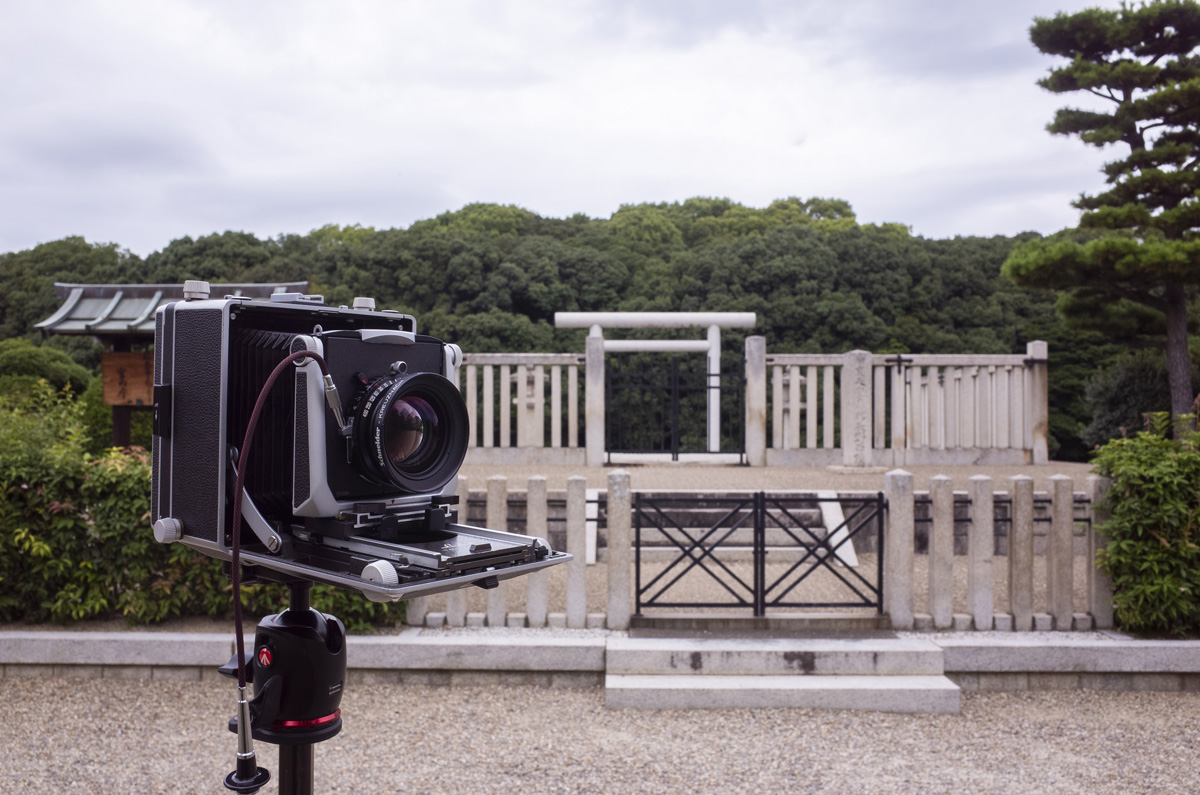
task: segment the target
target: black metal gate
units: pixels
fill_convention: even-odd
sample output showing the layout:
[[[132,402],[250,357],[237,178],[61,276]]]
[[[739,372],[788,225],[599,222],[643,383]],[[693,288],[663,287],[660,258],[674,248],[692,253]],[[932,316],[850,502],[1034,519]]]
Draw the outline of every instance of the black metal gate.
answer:
[[[762,492],[713,496],[662,495],[633,493],[636,573],[636,614],[648,608],[748,608],[756,618],[775,608],[873,608],[882,613],[884,494],[849,497],[783,496]],[[829,529],[813,515],[822,514],[821,503],[839,503],[845,520]],[[845,565],[849,549],[859,549],[857,565]]]
[[[624,354],[607,358],[605,377],[606,406],[605,445],[607,453],[667,453],[676,461],[681,453],[694,454],[713,452],[708,449],[707,409],[709,394],[715,392],[720,403],[720,452],[744,455],[744,377],[726,374],[711,376],[707,373],[707,358],[695,355]]]

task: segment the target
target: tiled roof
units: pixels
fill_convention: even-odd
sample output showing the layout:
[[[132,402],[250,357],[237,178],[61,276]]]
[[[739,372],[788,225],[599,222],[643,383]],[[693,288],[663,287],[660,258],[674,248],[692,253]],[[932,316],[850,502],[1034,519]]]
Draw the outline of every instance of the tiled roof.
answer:
[[[161,305],[183,299],[183,284],[77,284],[55,283],[56,296],[64,303],[52,316],[35,325],[45,333],[87,335],[103,337],[128,336],[154,336],[155,310]],[[231,295],[265,298],[276,292],[306,292],[307,282],[256,284],[212,284],[210,288],[213,298]]]

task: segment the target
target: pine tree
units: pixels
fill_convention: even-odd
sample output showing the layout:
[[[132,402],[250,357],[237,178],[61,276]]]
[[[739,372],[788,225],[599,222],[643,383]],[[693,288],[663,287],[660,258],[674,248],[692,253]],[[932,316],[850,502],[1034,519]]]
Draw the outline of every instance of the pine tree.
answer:
[[[1189,290],[1200,282],[1200,57],[1193,53],[1200,44],[1200,6],[1192,0],[1162,0],[1138,6],[1124,5],[1118,10],[1096,9],[1035,19],[1030,39],[1041,52],[1069,59],[1070,63],[1052,69],[1038,84],[1055,93],[1086,92],[1104,101],[1102,110],[1061,108],[1046,129],[1053,134],[1078,136],[1084,143],[1101,148],[1116,147],[1126,156],[1103,166],[1109,188],[1094,195],[1083,195],[1073,204],[1082,211],[1079,229],[1020,245],[1004,264],[1004,273],[1020,285],[1068,291],[1060,303],[1064,315],[1079,317],[1081,308],[1106,313],[1114,326],[1149,309],[1163,320],[1173,413],[1189,413],[1193,399],[1187,340]]]

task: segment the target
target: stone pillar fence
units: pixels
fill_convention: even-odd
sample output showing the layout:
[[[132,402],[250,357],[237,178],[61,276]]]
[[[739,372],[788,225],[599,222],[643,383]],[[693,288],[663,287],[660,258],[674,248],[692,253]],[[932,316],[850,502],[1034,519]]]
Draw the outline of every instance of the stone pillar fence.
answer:
[[[1047,343],[1029,342],[1023,355],[941,354],[881,354],[855,350],[844,354],[770,354],[763,336],[750,336],[745,339],[744,452],[750,466],[804,466],[891,467],[916,464],[977,465],[1043,464],[1048,461],[1048,406]],[[690,352],[718,349],[719,329],[711,327],[706,341],[625,341],[588,335],[585,353],[466,353],[456,375],[467,406],[471,429],[466,462],[477,465],[602,466],[605,461],[605,351],[640,350]],[[708,451],[720,453],[715,421],[710,415]],[[708,408],[711,416],[718,406],[714,397]]]
[[[764,338],[752,336],[745,339],[746,421],[745,449],[750,466],[809,466],[886,467],[917,464],[980,465],[1047,464],[1048,405],[1047,344],[1041,341],[1028,342],[1025,355],[941,354],[878,354],[857,350],[842,354],[768,354]]]
[[[1075,491],[1072,479],[1059,474],[1046,478],[1046,491],[1035,491],[1032,477],[1012,476],[1004,490],[997,490],[990,476],[971,476],[968,491],[952,492],[949,477],[931,477],[928,491],[915,491],[913,474],[898,469],[886,473],[884,486],[889,511],[884,532],[884,609],[894,630],[996,630],[1005,631],[1110,629],[1113,625],[1111,579],[1095,565],[1097,552],[1108,542],[1099,526],[1107,516],[1097,507],[1111,482],[1098,476],[1088,476],[1085,491]],[[960,538],[966,544],[956,552],[966,559],[966,612],[950,614],[951,594],[954,583],[954,558]],[[927,550],[927,612],[913,608],[919,586],[913,548]],[[1006,584],[1006,597],[1001,601],[994,588],[998,581]],[[966,525],[966,534],[957,537],[955,525]],[[1084,577],[1077,587],[1077,572]]]
[[[883,540],[883,611],[888,625],[897,630],[997,630],[1006,631],[1107,629],[1113,626],[1111,581],[1095,564],[1097,551],[1108,542],[1099,526],[1106,516],[1097,508],[1108,487],[1108,480],[1090,475],[1084,491],[1076,491],[1071,478],[1057,474],[1045,479],[1045,490],[1035,490],[1034,479],[1021,475],[999,484],[983,474],[971,477],[966,491],[953,491],[950,477],[931,477],[927,490],[917,490],[913,474],[896,468],[882,476],[887,509]],[[467,478],[460,477],[460,520],[542,537],[575,557],[563,566],[504,583],[486,593],[486,609],[468,610],[470,588],[409,601],[407,623],[418,625],[593,628],[628,629],[633,617],[633,572],[632,495],[629,472],[614,470],[596,502],[604,506],[601,537],[603,573],[593,571],[587,560],[588,493],[585,477],[569,477],[565,492],[548,492],[545,476],[531,476],[522,492],[510,490],[505,476],[487,478],[485,498],[471,492]],[[512,611],[511,589],[524,582],[525,610]],[[954,611],[956,590],[961,611]]]

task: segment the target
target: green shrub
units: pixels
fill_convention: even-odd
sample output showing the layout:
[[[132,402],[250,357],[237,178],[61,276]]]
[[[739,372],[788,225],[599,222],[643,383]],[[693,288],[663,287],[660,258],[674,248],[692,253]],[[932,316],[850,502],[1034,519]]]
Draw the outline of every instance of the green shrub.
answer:
[[[45,381],[38,381],[28,394],[0,406],[0,595],[0,621],[64,621],[121,615],[131,623],[154,623],[181,616],[226,616],[230,611],[231,587],[224,564],[179,544],[157,544],[150,529],[150,457],[143,448],[109,449],[96,458],[88,452],[84,402],[72,400],[68,392],[55,393]],[[403,606],[370,603],[361,596],[318,585],[311,596],[314,607],[340,616],[349,628],[359,632],[379,624],[395,624],[403,618]],[[248,615],[276,612],[287,605],[287,589],[281,585],[248,585],[241,596]]]
[[[37,347],[22,338],[0,340],[0,379],[16,376],[27,376],[44,379],[57,391],[69,386],[75,394],[81,394],[93,378],[85,368],[74,362],[66,352],[50,347]]]
[[[1113,605],[1116,619],[1123,628],[1137,632],[1186,634],[1200,628],[1200,434],[1191,431],[1176,439],[1168,438],[1170,420],[1166,414],[1151,415],[1150,429],[1130,438],[1112,440],[1098,451],[1094,459],[1099,473],[1114,480],[1102,507],[1112,514],[1102,527],[1111,540],[1100,553],[1098,563],[1112,575],[1114,590]]]
[[[48,619],[63,597],[79,599],[74,613],[79,617],[98,614],[107,608],[107,603],[93,587],[94,573],[87,548],[88,522],[78,492],[86,477],[88,462],[83,450],[85,441],[79,405],[65,392],[56,394],[44,380],[35,383],[30,394],[8,398],[0,413],[0,565],[0,618]],[[66,589],[70,596],[60,596]]]
[[[113,407],[104,403],[102,379],[97,378],[92,381],[80,397],[80,401],[84,404],[83,417],[86,431],[89,438],[88,451],[97,456],[112,446]],[[145,410],[132,411],[130,426],[130,441],[131,445],[149,449],[151,444],[153,412]]]

